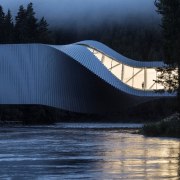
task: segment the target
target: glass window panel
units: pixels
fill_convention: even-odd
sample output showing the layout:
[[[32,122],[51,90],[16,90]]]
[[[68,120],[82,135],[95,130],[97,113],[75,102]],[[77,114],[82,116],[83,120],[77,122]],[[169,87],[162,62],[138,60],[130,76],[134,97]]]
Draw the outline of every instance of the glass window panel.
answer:
[[[117,78],[121,80],[122,64],[117,65],[119,66],[114,67],[111,71]]]
[[[161,85],[157,83],[156,86],[157,89],[164,89],[164,86]],[[157,73],[157,76],[161,74],[162,73]]]
[[[112,66],[114,66],[120,63],[118,62],[113,60],[112,62]]]
[[[149,68],[148,70],[147,68],[147,88],[148,90],[152,89],[156,89],[155,81],[153,80],[156,80],[156,70],[154,69]]]
[[[93,49],[88,47],[88,50],[92,52],[93,52]]]
[[[132,84],[132,80],[131,79],[128,83],[127,81],[131,78],[132,78],[133,70],[133,68],[129,66],[125,65],[124,66],[124,75],[123,82],[127,83],[125,82],[127,82],[128,85],[131,85]]]
[[[94,49],[92,49],[92,50],[94,54],[98,54],[100,52]]]
[[[134,74],[138,73],[142,68],[134,68]]]
[[[112,61],[109,57],[105,56],[104,55],[104,59],[103,63],[109,70],[111,67],[111,61]]]
[[[145,85],[144,78],[144,68],[135,68],[125,65],[124,66],[123,82],[127,84],[129,84],[128,85],[138,89],[144,89]],[[108,69],[110,69],[110,70],[117,78],[121,80],[122,70],[122,64],[107,56],[102,54],[102,53],[92,48],[88,48],[107,68]],[[155,79],[156,81],[156,69],[154,68],[147,68],[147,76],[146,89],[148,90],[163,89],[165,88],[161,85],[154,82]],[[114,65],[115,67],[111,69],[109,68],[113,67]],[[135,76],[134,79],[133,77],[132,79],[134,73]],[[103,59],[103,63],[102,61]],[[133,71],[134,68],[134,72]],[[116,66],[117,65],[119,66]],[[135,75],[136,74],[138,75]]]
[[[134,80],[133,87],[139,89],[143,89],[144,84],[143,86],[144,82],[144,67],[143,69],[141,68],[134,68],[134,74],[138,73],[139,74],[135,75]]]
[[[157,84],[157,89],[161,90],[159,89],[163,90],[164,88],[165,87],[159,84]]]
[[[100,53],[95,54],[95,55],[101,62],[102,58],[102,54]]]

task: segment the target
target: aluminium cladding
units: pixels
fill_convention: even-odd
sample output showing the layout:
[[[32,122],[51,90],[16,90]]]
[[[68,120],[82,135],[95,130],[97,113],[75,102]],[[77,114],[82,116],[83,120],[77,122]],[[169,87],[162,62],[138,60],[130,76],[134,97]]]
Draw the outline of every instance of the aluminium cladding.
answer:
[[[162,67],[166,65],[161,62],[140,62],[129,59],[119,54],[101,43],[94,41],[84,41],[73,44],[60,46],[56,45],[30,44],[18,44],[0,45],[0,104],[38,104],[50,106],[74,112],[88,113],[107,112],[118,112],[128,107],[157,98],[167,98],[176,96],[176,94],[170,94],[166,92],[160,93],[135,89],[122,82],[113,75],[87,48],[87,46],[94,48],[101,52],[122,63],[135,67]]]

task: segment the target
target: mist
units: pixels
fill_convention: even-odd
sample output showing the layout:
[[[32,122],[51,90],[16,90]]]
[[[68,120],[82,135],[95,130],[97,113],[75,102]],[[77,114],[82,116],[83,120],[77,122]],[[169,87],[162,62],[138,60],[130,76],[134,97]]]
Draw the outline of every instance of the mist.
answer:
[[[18,9],[20,5],[24,5],[26,7],[28,3],[33,2],[35,11],[38,18],[44,16],[47,20],[51,28],[52,27],[57,27],[61,26],[66,27],[73,25],[74,26],[80,26],[83,28],[92,26],[99,26],[104,23],[119,23],[117,24],[126,23],[152,23],[159,24],[159,17],[155,11],[154,0],[30,0],[0,0],[0,3],[4,8],[5,13],[9,9],[12,11],[13,17],[17,14]]]

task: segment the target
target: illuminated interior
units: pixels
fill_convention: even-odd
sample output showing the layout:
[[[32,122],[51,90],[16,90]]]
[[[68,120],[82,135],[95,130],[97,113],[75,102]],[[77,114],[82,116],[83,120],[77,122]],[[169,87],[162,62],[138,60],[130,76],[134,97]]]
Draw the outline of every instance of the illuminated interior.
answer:
[[[124,83],[131,87],[135,88],[136,89],[145,90],[147,91],[164,89],[165,88],[161,85],[155,82],[155,80],[157,80],[158,73],[156,70],[156,68],[151,68],[141,67],[143,68],[132,67],[122,63],[100,52],[95,49],[88,47],[88,51],[89,49],[100,61],[111,73]]]

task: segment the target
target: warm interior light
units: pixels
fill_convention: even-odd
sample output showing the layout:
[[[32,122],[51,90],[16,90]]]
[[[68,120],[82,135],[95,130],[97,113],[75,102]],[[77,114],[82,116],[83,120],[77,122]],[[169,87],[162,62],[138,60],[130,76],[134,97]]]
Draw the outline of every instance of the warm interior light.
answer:
[[[157,74],[156,68],[151,68],[141,67],[143,68],[132,67],[128,65],[122,63],[108,56],[97,50],[90,47],[88,47],[88,51],[89,49],[105,67],[117,78],[129,86],[134,88],[137,89],[149,91],[154,90],[160,90],[165,88],[161,85],[157,83],[155,83],[155,80],[157,80]]]

